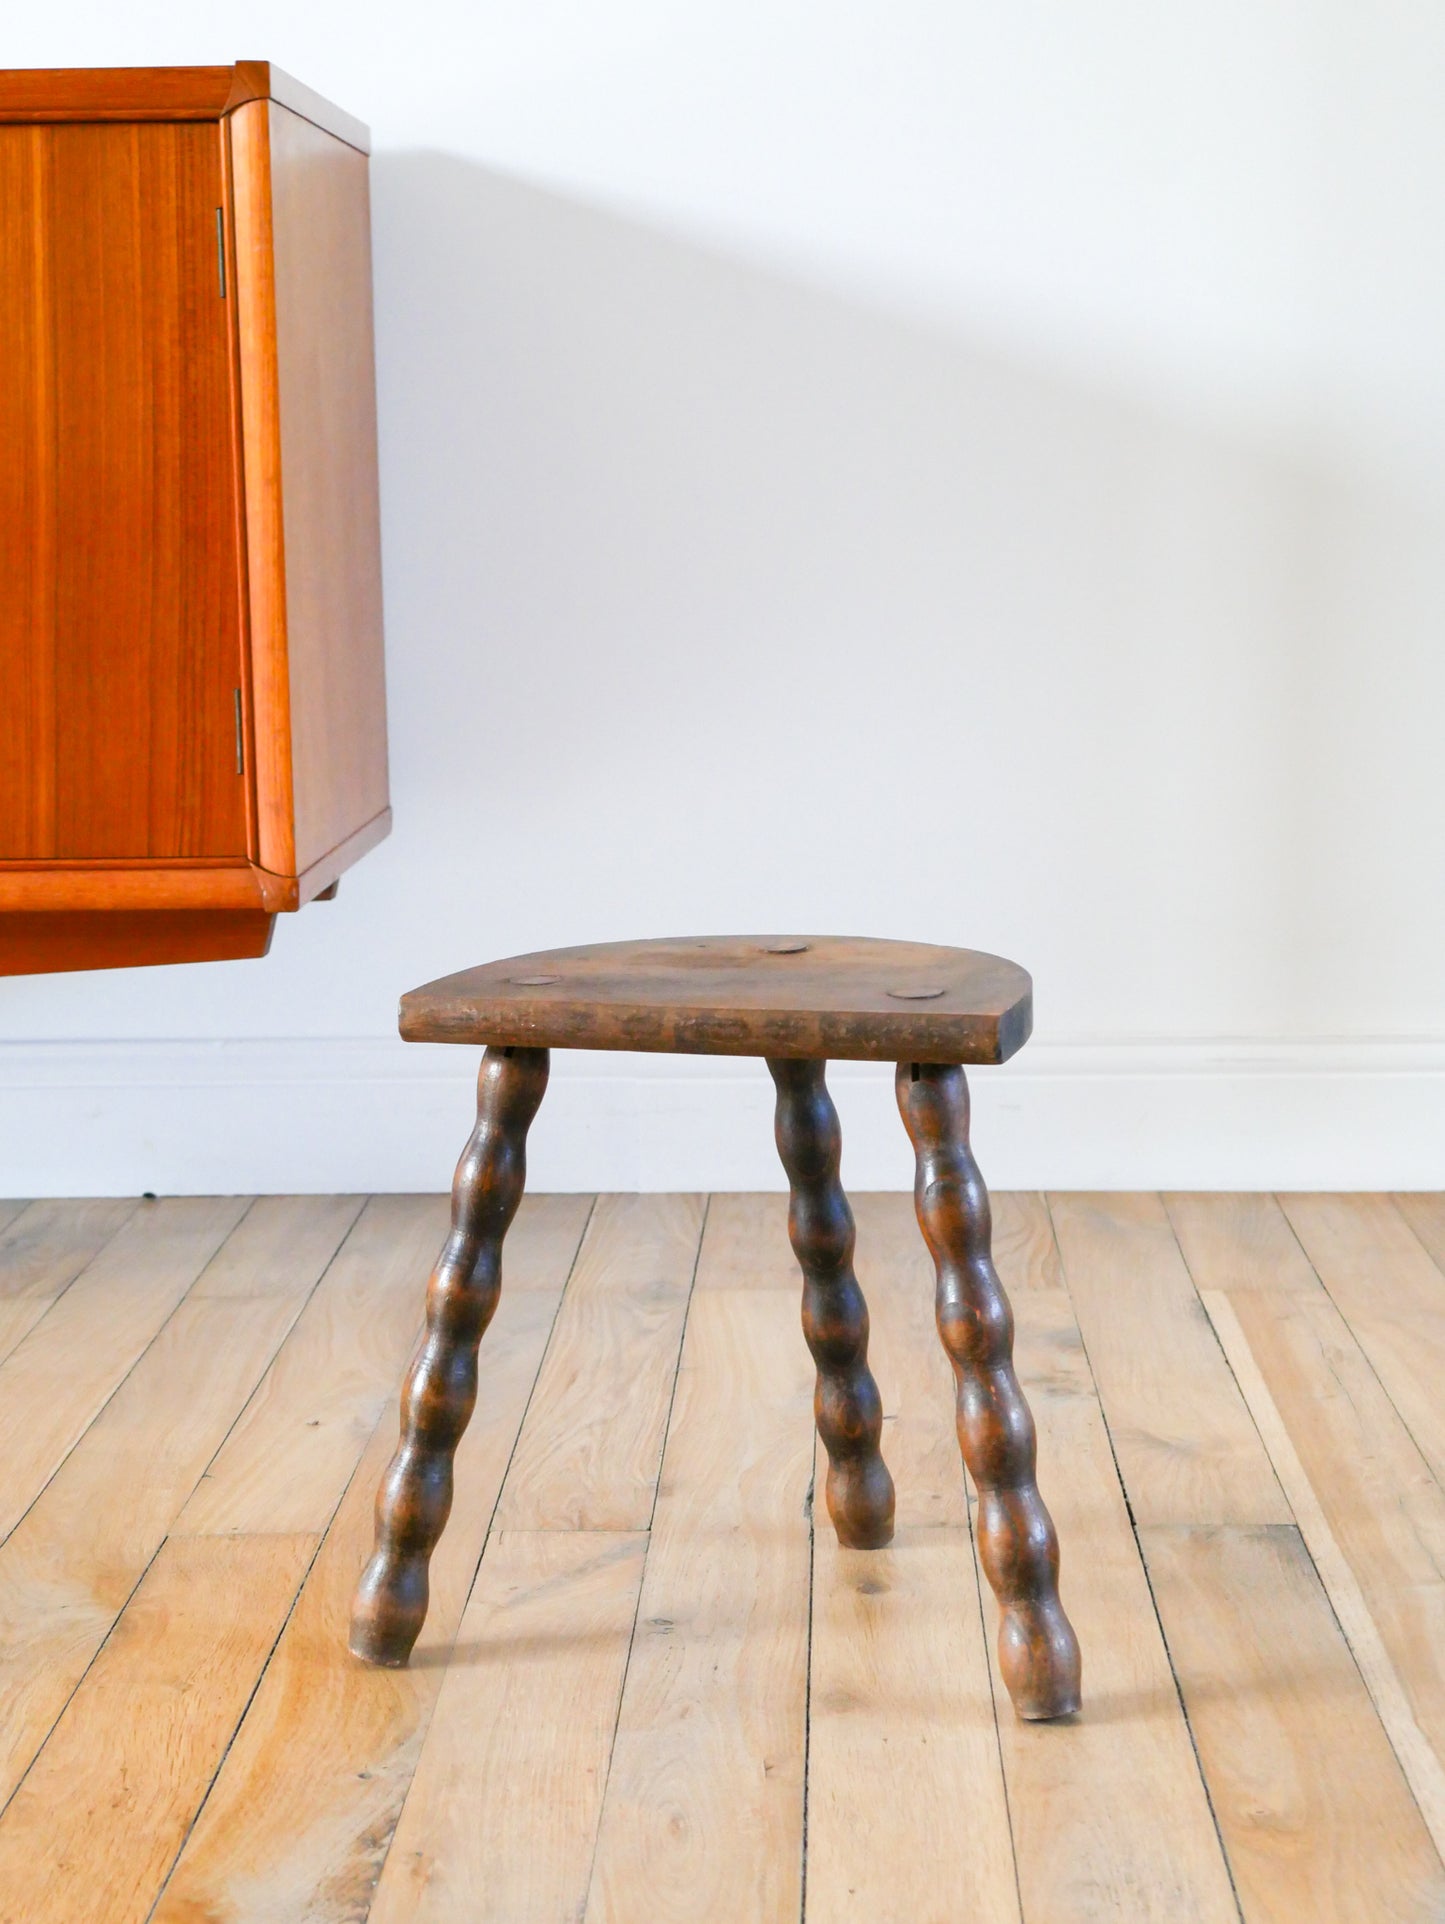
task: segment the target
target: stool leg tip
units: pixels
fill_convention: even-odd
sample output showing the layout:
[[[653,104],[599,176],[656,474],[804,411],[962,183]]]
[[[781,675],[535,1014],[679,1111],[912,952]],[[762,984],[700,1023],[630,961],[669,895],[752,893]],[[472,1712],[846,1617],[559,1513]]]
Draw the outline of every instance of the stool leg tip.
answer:
[[[353,1656],[370,1667],[377,1668],[402,1669],[409,1665],[410,1647],[403,1645],[390,1645],[353,1632],[349,1640],[348,1648]]]
[[[425,1557],[403,1556],[384,1546],[373,1555],[361,1576],[353,1602],[348,1642],[351,1654],[369,1665],[390,1668],[405,1668],[427,1615],[429,1587]]]
[[[839,1543],[845,1547],[868,1550],[883,1548],[893,1540],[895,1523],[895,1492],[892,1478],[880,1455],[870,1457],[845,1459],[836,1464],[830,1462],[826,1486],[827,1508]]]
[[[1081,1656],[1077,1637],[1056,1600],[1018,1604],[1004,1613],[999,1636],[1000,1667],[1017,1715],[1027,1722],[1057,1721],[1078,1713],[1081,1707]]]

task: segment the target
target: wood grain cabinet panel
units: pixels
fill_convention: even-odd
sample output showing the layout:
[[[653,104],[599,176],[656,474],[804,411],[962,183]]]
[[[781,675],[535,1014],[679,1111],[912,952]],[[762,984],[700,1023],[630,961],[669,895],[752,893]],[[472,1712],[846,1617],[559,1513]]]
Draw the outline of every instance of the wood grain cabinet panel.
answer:
[[[389,829],[382,638],[366,130],[264,62],[228,68],[0,73],[0,757],[0,973],[264,954],[274,917],[317,896]]]

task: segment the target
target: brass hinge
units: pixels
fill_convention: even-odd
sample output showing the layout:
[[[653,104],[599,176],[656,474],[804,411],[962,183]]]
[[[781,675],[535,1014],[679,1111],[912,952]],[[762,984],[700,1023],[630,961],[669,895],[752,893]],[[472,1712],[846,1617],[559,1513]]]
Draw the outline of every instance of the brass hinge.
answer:
[[[216,233],[219,294],[222,299],[226,298],[227,290],[224,218],[223,209],[219,207],[216,210]]]

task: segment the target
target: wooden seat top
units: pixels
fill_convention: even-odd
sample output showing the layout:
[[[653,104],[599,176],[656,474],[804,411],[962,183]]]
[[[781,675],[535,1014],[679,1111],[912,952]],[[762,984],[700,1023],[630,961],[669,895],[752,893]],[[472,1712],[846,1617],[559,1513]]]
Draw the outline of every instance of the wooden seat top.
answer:
[[[670,939],[592,945],[534,953],[491,962],[417,988],[401,998],[400,1029],[405,1040],[514,1046],[975,1064],[1004,1062],[1026,1042],[1032,1025],[1032,979],[1020,966],[994,955],[957,948],[871,938],[761,935]]]

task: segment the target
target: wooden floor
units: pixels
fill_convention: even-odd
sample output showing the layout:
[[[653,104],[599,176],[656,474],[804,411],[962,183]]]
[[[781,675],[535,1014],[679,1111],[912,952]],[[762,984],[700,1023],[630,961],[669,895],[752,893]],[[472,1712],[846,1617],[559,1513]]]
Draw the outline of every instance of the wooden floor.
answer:
[[[1016,1723],[991,1662],[994,1607],[979,1583],[951,1422],[951,1382],[931,1326],[931,1272],[904,1196],[854,1198],[901,1527],[887,1552],[841,1552],[815,1506],[810,1381],[781,1197],[529,1198],[515,1228],[422,1645],[407,1672],[368,1672],[344,1653],[349,1594],[369,1546],[372,1493],[395,1438],[395,1393],[446,1214],[439,1197],[0,1204],[0,1915],[6,1924],[356,1920],[518,1924],[890,1920],[1445,1920],[1445,1197],[1017,1195],[996,1198],[996,1252],[1017,1313],[1019,1370],[1040,1426],[1040,1481],[1063,1540],[1063,1596],[1084,1645],[1085,1712],[1065,1725]]]

